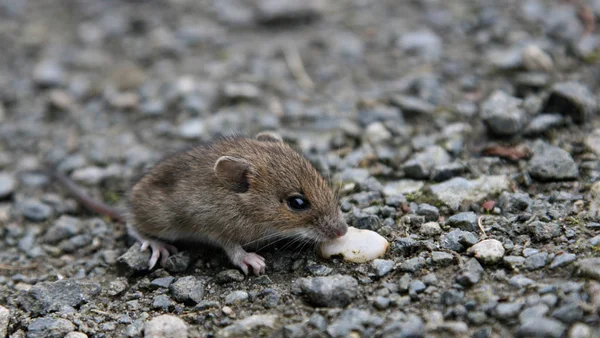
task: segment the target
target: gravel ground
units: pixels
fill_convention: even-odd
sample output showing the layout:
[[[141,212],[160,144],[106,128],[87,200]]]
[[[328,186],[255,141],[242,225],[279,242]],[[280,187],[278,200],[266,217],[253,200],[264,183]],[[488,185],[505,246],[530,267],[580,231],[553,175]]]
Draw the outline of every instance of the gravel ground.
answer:
[[[27,1],[0,0],[0,235],[0,337],[241,337],[600,337],[600,34],[594,23],[600,19],[600,1],[491,0],[487,1],[164,0],[148,1],[120,0]],[[93,196],[119,207],[132,180],[164,154],[227,132],[254,133],[274,129],[299,148],[343,192],[342,210],[351,226],[377,231],[391,242],[384,258],[362,265],[321,259],[309,248],[279,242],[261,251],[268,264],[267,276],[246,277],[231,267],[220,251],[183,244],[184,251],[170,259],[165,268],[147,272],[147,257],[127,236],[123,225],[86,212],[42,171],[49,164],[70,175]]]

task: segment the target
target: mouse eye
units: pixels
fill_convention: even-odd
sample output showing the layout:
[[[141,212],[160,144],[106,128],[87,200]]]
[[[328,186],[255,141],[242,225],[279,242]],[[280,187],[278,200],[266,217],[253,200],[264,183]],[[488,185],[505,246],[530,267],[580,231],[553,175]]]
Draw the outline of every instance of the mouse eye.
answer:
[[[310,204],[308,200],[306,197],[299,195],[294,195],[287,198],[286,202],[289,208],[295,211],[301,211],[306,210],[310,208]]]

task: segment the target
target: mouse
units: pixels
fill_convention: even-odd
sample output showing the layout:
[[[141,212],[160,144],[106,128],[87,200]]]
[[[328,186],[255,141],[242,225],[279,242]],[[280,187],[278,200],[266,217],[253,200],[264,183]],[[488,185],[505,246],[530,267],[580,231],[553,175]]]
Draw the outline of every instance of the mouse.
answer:
[[[222,248],[232,264],[239,268],[246,275],[251,272],[257,275],[265,273],[266,267],[265,259],[257,253],[246,251],[247,246],[281,237],[298,238],[315,244],[341,237],[346,234],[348,227],[343,217],[336,194],[324,178],[305,157],[274,132],[262,132],[253,137],[225,136],[166,157],[149,169],[132,187],[128,197],[127,211],[120,211],[88,197],[65,174],[59,174],[58,181],[69,190],[80,203],[93,212],[103,214],[126,224],[129,235],[141,243],[141,250],[150,249],[149,269],[153,269],[159,261],[163,266],[169,256],[177,253],[177,249],[172,243],[183,240],[210,244]]]

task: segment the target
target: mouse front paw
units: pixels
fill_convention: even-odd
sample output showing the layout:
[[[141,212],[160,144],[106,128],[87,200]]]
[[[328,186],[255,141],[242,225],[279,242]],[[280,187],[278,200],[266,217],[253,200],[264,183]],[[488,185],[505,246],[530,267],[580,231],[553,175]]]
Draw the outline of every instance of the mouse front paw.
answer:
[[[148,240],[146,239],[141,241],[141,251],[145,251],[149,247],[151,250],[151,256],[149,262],[149,270],[152,270],[158,261],[159,257],[161,260],[161,266],[164,266],[168,258],[171,254],[175,254],[179,251],[173,246],[160,241],[154,240]]]
[[[264,274],[266,269],[265,259],[261,256],[255,253],[246,253],[241,256],[237,262],[232,262],[236,265],[243,271],[246,276],[251,268],[256,276],[257,275]]]

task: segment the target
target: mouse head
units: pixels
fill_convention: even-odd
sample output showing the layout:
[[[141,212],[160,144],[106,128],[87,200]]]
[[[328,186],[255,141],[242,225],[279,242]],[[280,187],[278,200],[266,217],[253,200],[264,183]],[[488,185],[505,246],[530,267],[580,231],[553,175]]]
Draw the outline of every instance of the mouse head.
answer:
[[[271,133],[261,133],[254,139],[245,139],[236,144],[236,149],[232,149],[227,156],[220,156],[214,166],[215,174],[221,183],[235,194],[240,206],[255,226],[263,226],[265,231],[272,229],[282,233],[296,234],[314,241],[322,241],[337,238],[347,233],[347,225],[343,218],[335,195],[327,183],[309,161],[284,142],[278,135]]]

